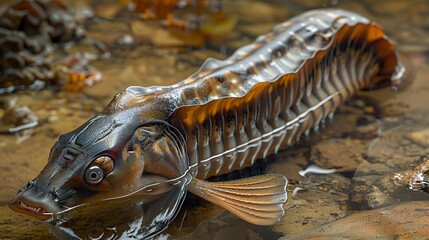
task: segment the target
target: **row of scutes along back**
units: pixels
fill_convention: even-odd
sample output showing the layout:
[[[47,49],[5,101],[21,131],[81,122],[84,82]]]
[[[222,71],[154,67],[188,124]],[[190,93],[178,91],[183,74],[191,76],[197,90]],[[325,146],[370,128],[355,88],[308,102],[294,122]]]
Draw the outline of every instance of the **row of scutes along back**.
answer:
[[[363,82],[356,82],[344,79],[344,76],[333,76],[333,90],[327,92],[328,96],[334,94],[339,94],[330,101],[343,101],[350,97],[356,90],[369,87],[373,79],[389,78],[395,74],[399,63],[393,44],[386,38],[381,28],[374,24],[358,23],[352,26],[345,24],[337,31],[330,42],[330,46],[316,52],[313,56],[302,61],[303,63],[296,71],[278,76],[275,80],[268,79],[254,84],[243,96],[233,97],[226,95],[219,95],[218,99],[208,100],[203,104],[180,107],[170,116],[170,121],[186,135],[188,140],[187,146],[190,157],[190,165],[194,166],[200,161],[207,160],[201,156],[207,156],[211,159],[216,160],[217,164],[205,162],[210,166],[201,171],[202,176],[207,177],[231,171],[249,165],[254,161],[255,157],[251,157],[247,164],[243,158],[239,165],[213,157],[217,155],[222,155],[230,149],[235,148],[234,143],[230,144],[223,141],[233,135],[237,138],[243,137],[243,130],[248,136],[245,140],[251,142],[256,135],[252,136],[251,131],[257,131],[261,135],[268,133],[276,126],[275,122],[287,123],[314,104],[308,104],[310,98],[317,90],[313,84],[321,84],[313,81],[316,70],[315,66],[322,65],[326,68],[330,68],[329,63],[323,65],[324,60],[334,62],[333,55],[343,52],[353,52],[349,49],[355,50],[371,62],[365,61],[366,66],[361,66],[373,69],[371,77],[361,69],[357,69],[365,74],[364,79],[355,79]],[[298,137],[317,123],[335,109],[338,103],[335,104],[319,116],[313,118],[319,119],[311,124],[302,124],[293,137]],[[203,91],[202,88],[209,86],[208,81],[214,85],[226,82],[208,78],[204,78],[206,82],[196,81],[193,85],[206,83],[200,86],[194,86],[194,92],[200,90],[206,93],[217,87],[212,87]],[[264,157],[280,147],[256,147],[254,156]],[[219,75],[225,73],[225,68],[235,67],[232,64],[218,69],[208,75]],[[291,145],[294,141],[290,139],[285,139]],[[342,67],[355,68],[354,64]],[[246,76],[238,72],[237,75]],[[301,103],[307,101],[307,105]],[[271,142],[264,145],[272,145]],[[335,68],[340,69],[341,65]],[[310,115],[315,115],[313,111]]]

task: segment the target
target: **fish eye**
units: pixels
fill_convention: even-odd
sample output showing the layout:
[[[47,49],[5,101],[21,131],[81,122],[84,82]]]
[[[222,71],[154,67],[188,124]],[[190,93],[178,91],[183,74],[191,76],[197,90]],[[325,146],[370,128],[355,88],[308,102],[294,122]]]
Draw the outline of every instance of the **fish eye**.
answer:
[[[103,170],[98,166],[92,166],[86,170],[85,175],[85,180],[90,184],[97,184],[101,182],[103,180],[104,176]]]

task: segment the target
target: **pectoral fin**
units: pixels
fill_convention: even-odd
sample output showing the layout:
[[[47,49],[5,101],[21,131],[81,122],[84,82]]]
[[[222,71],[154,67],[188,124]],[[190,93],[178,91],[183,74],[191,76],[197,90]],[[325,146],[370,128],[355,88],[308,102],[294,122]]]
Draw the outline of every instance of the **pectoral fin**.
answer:
[[[222,182],[210,182],[194,178],[189,186],[188,190],[194,194],[208,201],[221,206],[244,220],[257,225],[273,225],[283,216],[284,212],[283,206],[287,199],[287,195],[286,188],[288,181],[283,175],[262,175],[253,177],[230,181]]]

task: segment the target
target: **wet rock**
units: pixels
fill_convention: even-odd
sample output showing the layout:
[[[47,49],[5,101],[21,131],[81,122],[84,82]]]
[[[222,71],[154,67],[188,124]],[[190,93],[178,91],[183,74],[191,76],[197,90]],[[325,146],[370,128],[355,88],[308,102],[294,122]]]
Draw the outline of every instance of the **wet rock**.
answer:
[[[124,46],[128,45],[132,45],[133,44],[135,40],[134,39],[131,35],[125,35],[121,37],[117,40],[117,44]]]
[[[350,200],[351,206],[355,209],[372,209],[387,206],[399,201],[426,200],[429,198],[429,177],[428,173],[429,169],[429,161],[425,158],[421,158],[417,166],[400,171],[391,169],[391,171],[383,175],[379,172],[374,171],[372,175],[361,175],[361,171],[357,172],[360,176],[355,176],[352,181],[352,185],[350,193]]]
[[[359,209],[374,209],[388,206],[397,203],[398,201],[382,191],[376,186],[372,185],[366,189],[365,194],[362,201],[361,201],[359,205]]]
[[[421,158],[422,162],[415,167],[406,170],[395,174],[393,178],[396,186],[402,186],[402,187],[413,191],[417,191],[429,193],[429,158],[426,156]]]
[[[309,190],[307,191],[299,192],[294,196],[290,193],[289,199],[285,206],[285,215],[279,223],[274,226],[274,230],[281,233],[286,236],[294,233],[305,232],[311,229],[345,216],[347,213],[347,209],[346,202],[347,196],[338,194],[334,194],[326,191],[314,190]]]
[[[312,147],[311,155],[310,160],[320,167],[329,169],[334,168],[341,172],[345,172],[354,171],[359,164],[366,162],[363,156],[366,152],[368,147],[368,142],[363,141],[359,140],[345,139],[329,139],[321,142]]]
[[[394,203],[396,199],[389,195],[397,188],[393,183],[392,174],[387,174],[388,177],[377,175],[372,175],[356,176],[352,179],[350,188],[349,193],[349,203],[351,208],[357,210],[363,210],[372,209],[388,205]],[[385,177],[387,181],[383,182]]]
[[[397,238],[402,239],[425,239],[429,234],[429,202],[407,202],[379,209],[354,213],[342,219],[327,224],[317,228],[296,234],[290,234],[281,239],[340,239],[393,239]]]
[[[385,175],[386,171],[392,173],[402,171],[409,168],[409,166],[419,160],[419,157],[426,154],[426,150],[418,145],[414,144],[407,139],[408,133],[415,131],[419,124],[415,122],[409,124],[404,122],[399,126],[397,125],[401,123],[395,122],[391,124],[388,122],[383,122],[385,130],[381,133],[379,137],[371,142],[371,147],[368,151],[366,158],[369,164],[360,166],[356,171],[356,176],[372,174]]]
[[[421,130],[412,132],[409,135],[409,139],[417,144],[418,144],[424,147],[429,147],[429,128]]]
[[[37,115],[27,106],[17,105],[16,103],[16,99],[7,99],[3,101],[4,107],[5,105],[4,112],[0,120],[0,133],[14,133],[22,131],[36,127],[39,124]],[[31,135],[32,132],[28,134]]]
[[[288,188],[288,201],[285,205],[285,215],[279,223],[274,226],[273,230],[281,233],[287,236],[290,234],[305,231],[319,226],[327,222],[333,221],[347,215],[349,206],[347,206],[348,198],[347,192],[350,186],[350,180],[338,174],[332,174],[322,175],[312,174],[307,178],[296,183],[291,182]]]
[[[7,92],[22,88],[34,88],[55,83],[56,79],[54,70],[44,58],[52,51],[54,45],[77,40],[83,37],[84,31],[82,27],[68,7],[58,0],[44,1],[22,0],[12,4],[0,15],[0,54],[2,63],[0,69],[0,88]]]

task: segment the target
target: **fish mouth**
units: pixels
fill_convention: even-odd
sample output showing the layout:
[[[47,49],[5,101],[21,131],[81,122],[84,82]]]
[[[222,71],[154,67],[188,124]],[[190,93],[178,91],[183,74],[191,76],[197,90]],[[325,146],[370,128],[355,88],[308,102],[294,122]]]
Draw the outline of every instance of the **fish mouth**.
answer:
[[[40,206],[34,205],[21,200],[17,200],[16,202],[12,203],[9,204],[9,207],[13,210],[17,212],[29,215],[43,221],[47,220],[53,216],[53,213],[48,211],[44,208]]]

